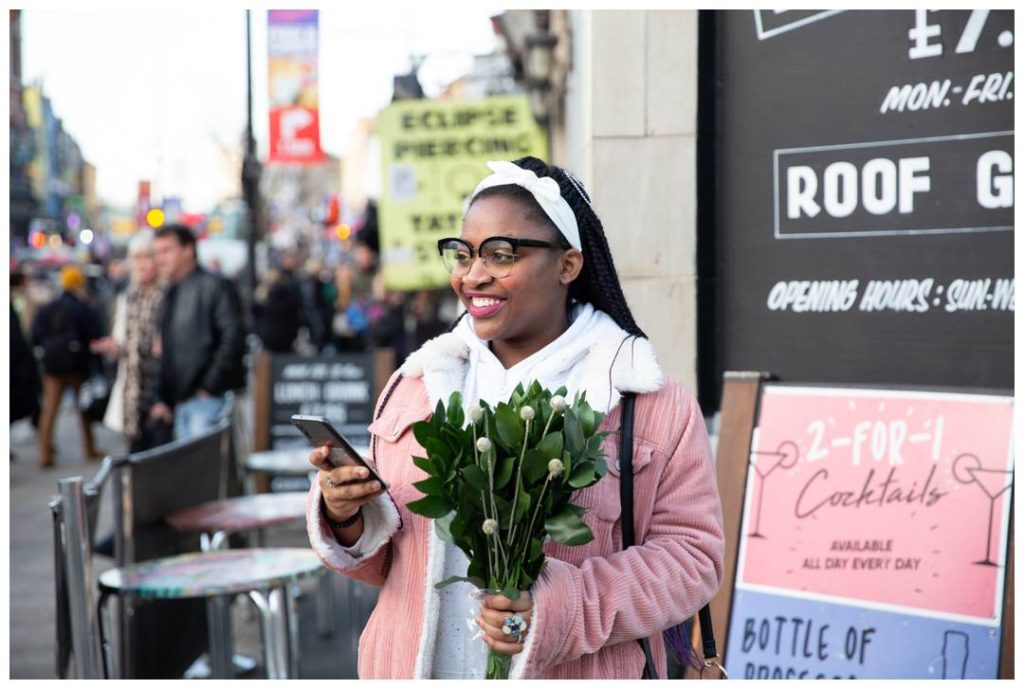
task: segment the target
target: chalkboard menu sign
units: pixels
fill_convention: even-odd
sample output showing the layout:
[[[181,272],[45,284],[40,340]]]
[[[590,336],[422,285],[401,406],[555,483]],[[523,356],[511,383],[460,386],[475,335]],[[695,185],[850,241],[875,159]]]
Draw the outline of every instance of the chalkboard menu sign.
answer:
[[[306,446],[308,442],[289,420],[293,414],[325,416],[355,446],[369,446],[369,434],[367,429],[370,424],[375,400],[375,374],[374,357],[370,352],[322,357],[310,357],[287,355],[274,355],[270,360],[268,423],[267,427],[268,449],[276,449]]]
[[[715,208],[715,366],[719,381],[724,370],[762,370],[794,382],[1012,388],[1014,292],[1013,11],[908,10],[904,11],[734,11],[717,13],[716,193]]]
[[[1012,644],[1002,645],[1008,567],[1013,475],[1012,397],[953,393],[768,385],[763,389],[746,472],[735,579],[724,663],[731,677],[751,679],[838,678],[997,678],[1001,652],[1012,652]]]

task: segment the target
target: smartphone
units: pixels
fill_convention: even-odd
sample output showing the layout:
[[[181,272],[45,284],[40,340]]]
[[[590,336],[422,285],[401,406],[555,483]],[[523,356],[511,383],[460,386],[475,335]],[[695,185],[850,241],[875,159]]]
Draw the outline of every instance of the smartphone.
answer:
[[[333,426],[326,417],[318,416],[293,415],[290,420],[310,442],[315,447],[326,445],[332,447],[328,459],[332,466],[359,466],[367,468],[369,472],[369,477],[363,481],[378,481],[383,489],[388,489],[388,485],[380,476],[373,466],[358,453],[352,446]]]

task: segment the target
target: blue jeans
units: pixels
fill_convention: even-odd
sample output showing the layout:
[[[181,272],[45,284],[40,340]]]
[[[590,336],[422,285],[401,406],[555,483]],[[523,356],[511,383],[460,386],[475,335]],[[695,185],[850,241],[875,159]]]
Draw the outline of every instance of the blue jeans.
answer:
[[[199,435],[215,425],[230,401],[230,396],[210,396],[208,397],[193,397],[176,405],[174,412],[174,434],[175,440],[182,440]]]

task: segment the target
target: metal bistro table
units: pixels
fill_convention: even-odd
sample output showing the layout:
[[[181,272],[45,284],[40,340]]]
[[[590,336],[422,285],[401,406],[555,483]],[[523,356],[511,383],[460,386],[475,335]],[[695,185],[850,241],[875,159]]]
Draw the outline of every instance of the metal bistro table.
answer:
[[[145,600],[194,598],[206,598],[211,609],[210,648],[213,673],[216,678],[233,678],[230,618],[227,610],[234,595],[259,593],[265,604],[258,606],[263,647],[268,679],[284,679],[298,676],[297,659],[291,651],[297,644],[289,618],[297,614],[286,589],[295,582],[318,573],[323,565],[310,550],[298,548],[274,548],[270,549],[241,549],[189,554],[145,562],[109,570],[100,575],[101,607],[107,596],[117,594],[125,605],[133,606]]]
[[[306,512],[306,494],[299,492],[286,492],[246,495],[210,502],[180,510],[167,516],[165,521],[179,531],[200,534],[201,550],[205,552],[221,549],[229,534],[240,531],[257,530],[304,520]]]
[[[200,547],[203,552],[220,550],[226,546],[228,534],[241,531],[256,530],[262,535],[262,529],[304,520],[306,512],[306,494],[299,492],[287,492],[246,495],[210,502],[180,510],[167,516],[164,521],[179,531],[200,534]],[[334,632],[334,621],[329,611],[333,608],[333,588],[327,575],[319,578],[319,599],[322,604],[317,606],[317,628],[321,636],[331,636]],[[259,592],[249,594],[258,608],[267,602]],[[250,661],[243,657],[235,657],[235,664],[241,668],[248,668]],[[294,647],[290,652],[297,659],[300,650]],[[292,628],[291,638],[297,638],[297,630]],[[292,618],[289,623],[294,627],[298,619]],[[264,545],[260,537],[259,546]],[[217,611],[211,610],[211,615]]]

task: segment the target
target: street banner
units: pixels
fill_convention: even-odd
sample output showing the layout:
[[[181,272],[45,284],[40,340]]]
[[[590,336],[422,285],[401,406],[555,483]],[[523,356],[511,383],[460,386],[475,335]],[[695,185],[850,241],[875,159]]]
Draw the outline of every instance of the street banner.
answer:
[[[730,676],[741,678],[994,678],[998,676],[1013,482],[1012,397],[984,395],[768,385],[765,389],[751,446],[726,659]]]
[[[136,205],[136,224],[138,228],[143,228],[148,227],[147,220],[147,215],[151,207],[151,182],[147,180],[140,180],[138,184],[137,200]]]
[[[473,102],[417,100],[399,101],[380,112],[378,119],[378,133],[381,145],[383,182],[379,205],[381,236],[381,259],[384,282],[389,289],[407,291],[443,287],[449,285],[449,277],[437,254],[436,239],[460,235],[465,199],[489,172],[485,164],[488,160],[510,160],[529,155],[547,159],[547,138],[532,116],[527,95],[493,97]]]
[[[318,10],[269,10],[268,15],[268,76],[270,119],[270,162],[306,164],[319,164],[325,159],[320,144],[318,95]]]

